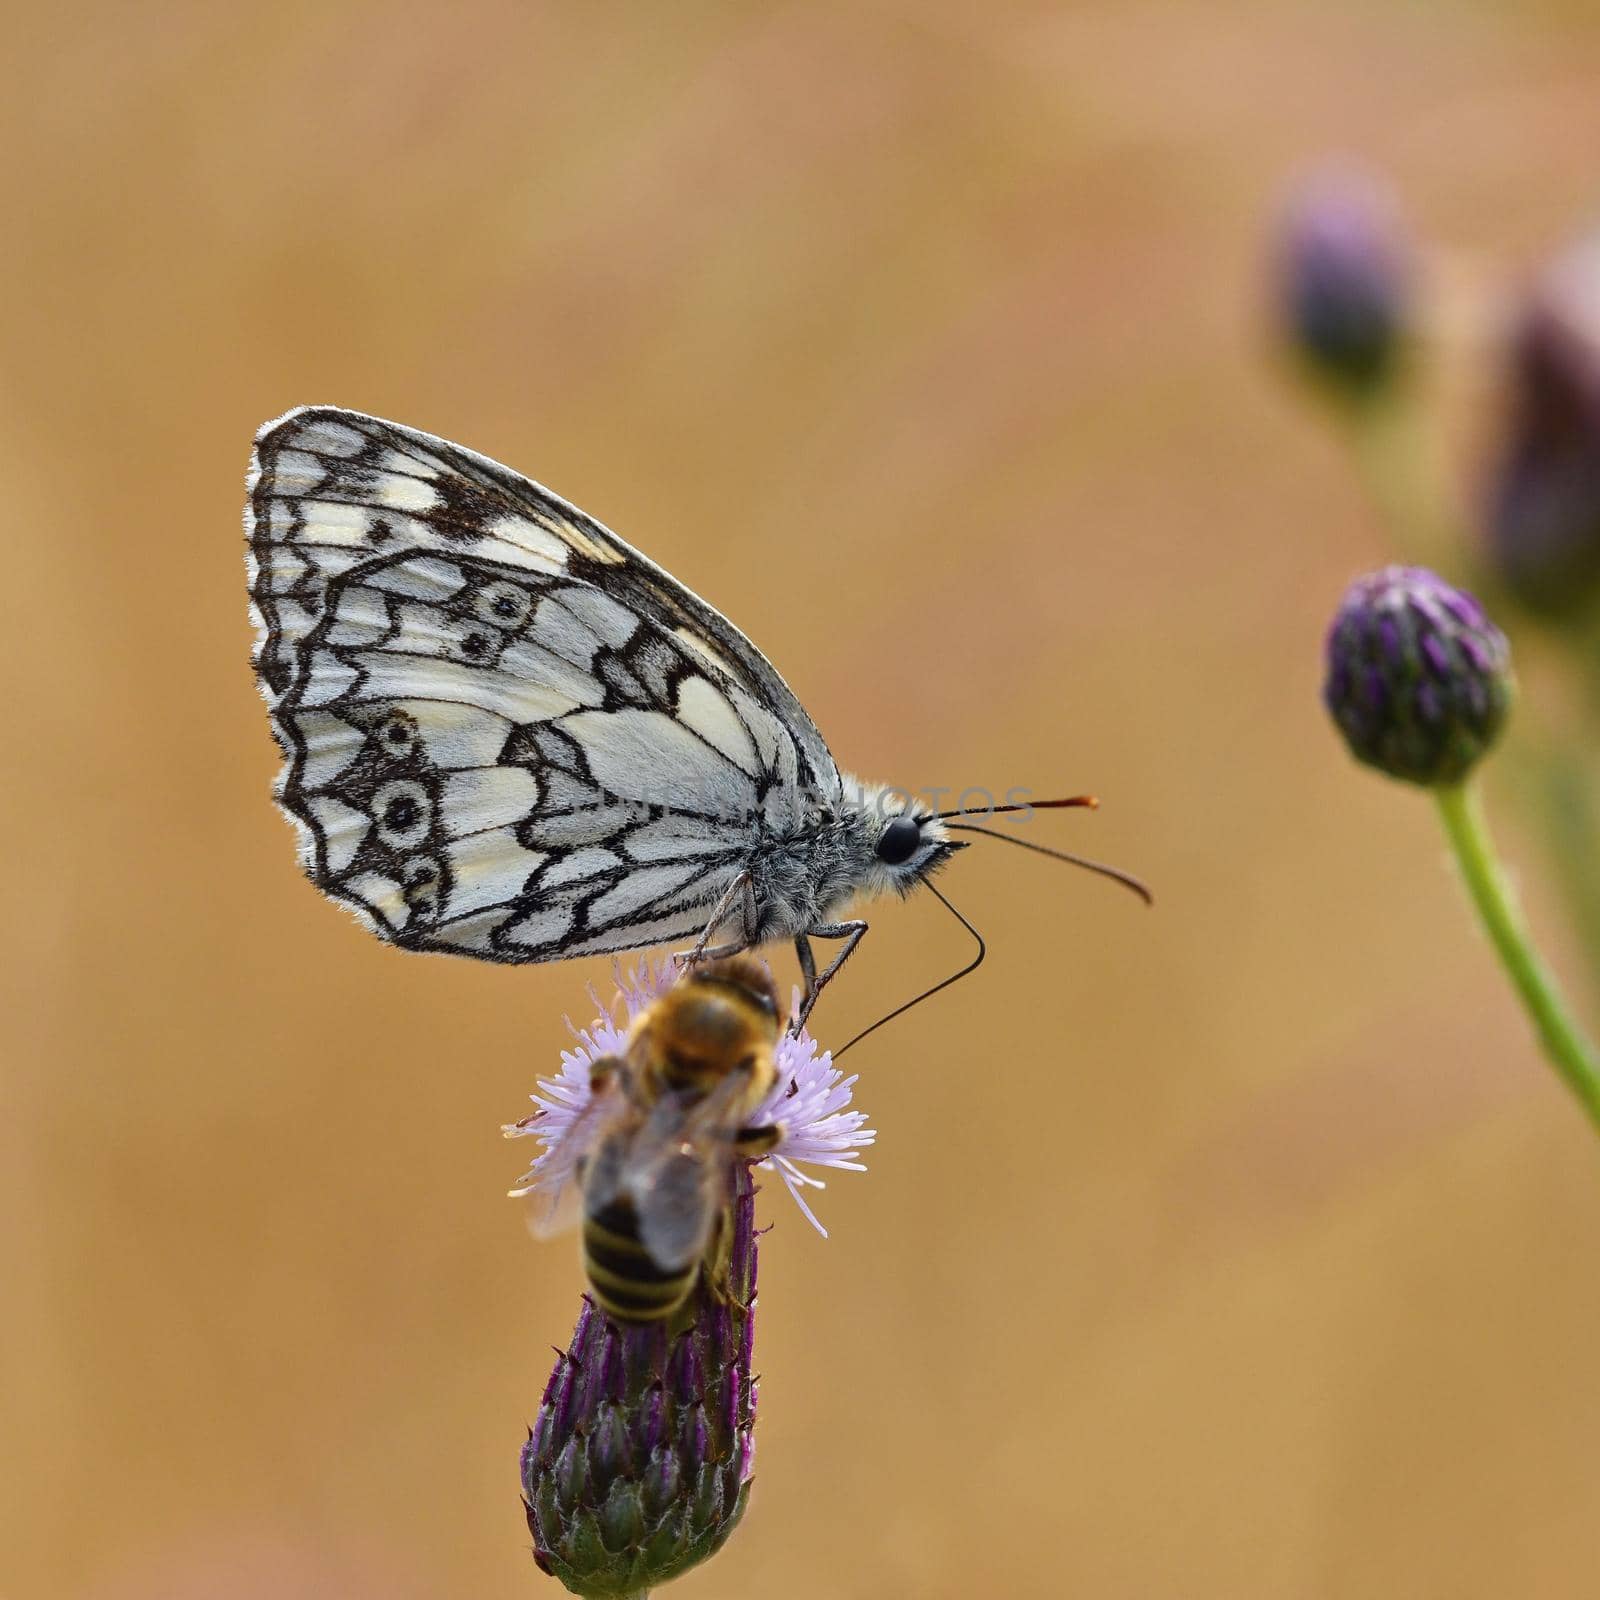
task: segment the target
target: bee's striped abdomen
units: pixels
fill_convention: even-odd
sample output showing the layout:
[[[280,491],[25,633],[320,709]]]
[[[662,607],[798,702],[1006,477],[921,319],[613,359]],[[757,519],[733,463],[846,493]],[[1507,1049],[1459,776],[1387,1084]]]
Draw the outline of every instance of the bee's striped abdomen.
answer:
[[[638,1237],[638,1220],[631,1201],[620,1197],[584,1219],[582,1237],[583,1265],[596,1301],[615,1321],[650,1322],[669,1318],[688,1298],[699,1270],[698,1260],[681,1269],[664,1269],[654,1261]]]

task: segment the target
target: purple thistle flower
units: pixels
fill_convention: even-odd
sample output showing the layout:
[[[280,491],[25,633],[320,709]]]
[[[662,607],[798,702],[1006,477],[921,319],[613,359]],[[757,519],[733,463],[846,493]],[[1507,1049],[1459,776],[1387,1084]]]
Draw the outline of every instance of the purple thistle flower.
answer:
[[[1413,267],[1411,248],[1390,192],[1363,174],[1329,171],[1304,183],[1290,201],[1280,229],[1278,274],[1280,300],[1287,336],[1315,373],[1352,398],[1368,398],[1390,379],[1399,361],[1411,314]]]
[[[587,1295],[569,1347],[558,1356],[522,1457],[523,1492],[538,1565],[581,1596],[635,1596],[686,1571],[720,1549],[744,1512],[751,1483],[757,1389],[752,1369],[757,1256],[752,1165],[768,1168],[780,1178],[807,1218],[825,1234],[801,1192],[824,1185],[806,1167],[864,1171],[858,1153],[876,1137],[850,1104],[853,1084],[805,1032],[778,1040],[774,1088],[750,1121],[782,1126],[782,1139],[762,1162],[734,1161],[726,1276],[701,1272],[685,1307],[669,1322],[617,1323]],[[538,1081],[533,1115],[504,1129],[508,1137],[534,1135],[543,1148],[512,1194],[531,1195],[550,1208],[578,1192],[578,1167],[594,1134],[585,1124],[594,1061],[626,1051],[631,1025],[680,977],[675,962],[642,959],[632,968],[615,967],[618,993],[610,1008],[590,989],[598,1014],[563,1053],[558,1074]]]
[[[557,1359],[521,1457],[521,1480],[537,1565],[582,1597],[639,1596],[712,1556],[725,1543],[745,1511],[752,1480],[757,1387],[751,1370],[758,1250],[749,1164],[739,1163],[734,1177],[733,1226],[726,1299],[700,1285],[695,1292],[693,1322],[674,1337],[663,1323],[622,1325],[612,1321],[586,1296],[569,1346]]]
[[[1551,614],[1569,614],[1585,608],[1600,591],[1600,237],[1599,233],[1562,254],[1547,266],[1528,291],[1513,329],[1507,371],[1508,411],[1505,433],[1489,491],[1487,513],[1489,549],[1497,571],[1509,589],[1531,608]]]
[[[816,1166],[849,1171],[865,1171],[859,1152],[876,1139],[862,1112],[849,1109],[856,1077],[843,1075],[805,1030],[797,1038],[785,1031],[777,1045],[775,1087],[751,1119],[753,1126],[768,1122],[782,1124],[783,1138],[760,1166],[776,1173],[806,1217],[826,1237],[827,1232],[808,1205],[801,1191],[825,1188],[825,1182],[803,1169]],[[639,1014],[677,981],[678,971],[670,958],[655,963],[644,957],[632,968],[615,967],[618,995],[609,1009],[589,990],[599,1015],[582,1031],[570,1026],[577,1048],[562,1052],[560,1072],[539,1080],[532,1098],[538,1109],[528,1117],[503,1129],[507,1137],[535,1136],[543,1148],[511,1193],[536,1196],[554,1210],[575,1178],[575,1166],[584,1153],[583,1140],[566,1137],[589,1103],[591,1066],[600,1057],[624,1052],[630,1027]]]
[[[1347,590],[1327,637],[1324,701],[1355,758],[1393,776],[1429,787],[1460,783],[1497,738],[1510,705],[1513,687],[1508,642],[1471,595],[1453,588],[1427,569],[1392,566],[1353,582]]]

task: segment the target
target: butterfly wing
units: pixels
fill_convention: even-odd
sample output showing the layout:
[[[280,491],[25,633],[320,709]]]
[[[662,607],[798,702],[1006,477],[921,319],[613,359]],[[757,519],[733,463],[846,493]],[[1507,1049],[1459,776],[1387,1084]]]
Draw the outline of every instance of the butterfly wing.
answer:
[[[304,407],[264,426],[257,437],[248,480],[247,531],[252,599],[259,628],[257,667],[269,704],[283,693],[295,675],[301,645],[332,579],[361,561],[400,550],[466,552],[546,575],[564,574],[593,584],[626,609],[679,640],[769,711],[795,745],[801,781],[827,800],[839,796],[840,778],[824,740],[782,677],[745,635],[710,605],[605,527],[560,497],[486,457],[417,430],[338,407]]]
[[[693,936],[736,871],[758,813],[775,827],[795,822],[811,794],[837,792],[838,774],[818,734],[774,670],[725,619],[581,513],[506,469],[436,439],[353,413],[316,409],[293,413],[262,432],[251,476],[251,592],[258,627],[257,672],[287,758],[277,793],[301,832],[302,860],[312,880],[396,944],[530,962]]]

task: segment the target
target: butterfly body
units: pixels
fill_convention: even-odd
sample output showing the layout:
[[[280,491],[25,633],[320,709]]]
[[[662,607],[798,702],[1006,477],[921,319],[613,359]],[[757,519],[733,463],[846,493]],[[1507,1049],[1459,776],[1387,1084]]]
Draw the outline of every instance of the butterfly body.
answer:
[[[833,810],[817,806],[802,825],[788,825],[777,831],[756,827],[741,866],[754,880],[755,915],[752,928],[752,943],[764,943],[794,935],[819,922],[830,921],[857,896],[873,894],[872,874],[876,863],[871,830],[853,805],[846,803]]]
[[[303,866],[316,884],[396,945],[507,962],[537,962],[687,940],[727,953],[784,938],[796,941],[811,1001],[866,927],[837,920],[853,898],[915,887],[960,845],[898,792],[842,774],[805,711],[768,660],[717,611],[574,506],[487,458],[402,426],[337,408],[302,408],[266,426],[257,438],[246,519],[257,676],[286,759],[276,794],[299,832]],[[844,940],[839,958],[818,977],[807,940]]]

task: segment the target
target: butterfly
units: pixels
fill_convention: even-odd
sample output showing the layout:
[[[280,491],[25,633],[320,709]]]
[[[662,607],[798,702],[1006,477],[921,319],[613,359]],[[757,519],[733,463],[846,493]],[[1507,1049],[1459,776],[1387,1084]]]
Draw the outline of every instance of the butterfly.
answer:
[[[396,946],[511,963],[543,962],[695,939],[694,958],[712,959],[778,940],[793,940],[804,982],[797,1027],[862,939],[868,922],[842,915],[852,900],[922,886],[965,843],[949,836],[956,812],[933,813],[902,791],[841,772],[811,719],[769,660],[717,610],[571,503],[488,458],[411,428],[346,409],[306,406],[265,425],[257,436],[247,482],[246,535],[255,669],[285,761],[274,794],[298,831],[301,863],[315,885]],[[811,940],[837,941],[834,959],[819,971]]]

